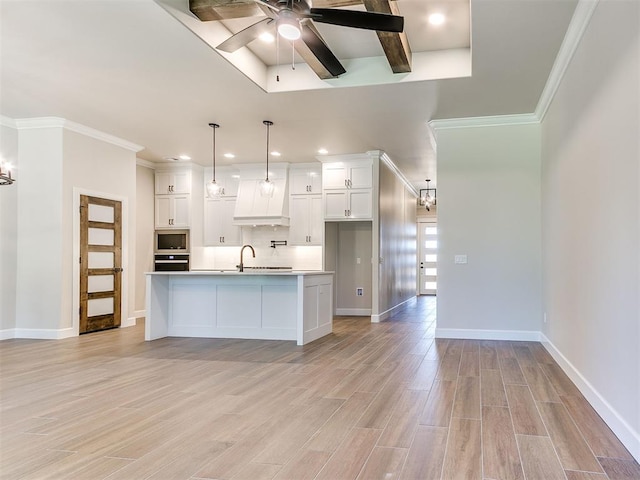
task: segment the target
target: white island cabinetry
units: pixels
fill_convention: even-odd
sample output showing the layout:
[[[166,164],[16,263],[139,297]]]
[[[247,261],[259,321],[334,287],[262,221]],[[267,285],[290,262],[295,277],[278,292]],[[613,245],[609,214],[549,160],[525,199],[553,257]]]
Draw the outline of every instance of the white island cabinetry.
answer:
[[[145,322],[145,340],[152,340],[168,336],[185,337],[230,338],[284,340],[296,340],[298,345],[303,345],[332,332],[332,311],[333,273],[323,272],[252,273],[193,271],[189,272],[159,272],[147,273],[147,314]]]

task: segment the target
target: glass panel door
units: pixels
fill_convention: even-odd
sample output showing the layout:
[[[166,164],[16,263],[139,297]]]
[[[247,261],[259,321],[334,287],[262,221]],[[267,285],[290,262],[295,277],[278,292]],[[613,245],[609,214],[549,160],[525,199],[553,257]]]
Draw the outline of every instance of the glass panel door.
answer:
[[[418,265],[419,269],[419,295],[436,295],[437,287],[437,224],[435,223],[419,223],[419,233],[418,237],[419,245],[418,249],[419,253]]]

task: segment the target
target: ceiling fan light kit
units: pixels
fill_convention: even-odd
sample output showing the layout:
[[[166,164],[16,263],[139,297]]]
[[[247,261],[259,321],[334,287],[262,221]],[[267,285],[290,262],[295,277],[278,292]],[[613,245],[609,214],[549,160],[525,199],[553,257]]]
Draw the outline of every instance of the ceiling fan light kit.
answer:
[[[313,8],[304,0],[254,0],[267,17],[232,35],[215,48],[228,53],[232,53],[255,40],[265,33],[273,31],[274,25],[278,35],[289,41],[301,40],[305,48],[322,66],[321,71],[313,69],[323,79],[335,78],[347,72],[314,26],[314,22],[395,34],[404,33],[404,16],[372,11],[361,11],[327,8]],[[191,10],[197,16],[200,11]],[[199,17],[203,21],[209,20]],[[298,53],[304,56],[299,49]]]

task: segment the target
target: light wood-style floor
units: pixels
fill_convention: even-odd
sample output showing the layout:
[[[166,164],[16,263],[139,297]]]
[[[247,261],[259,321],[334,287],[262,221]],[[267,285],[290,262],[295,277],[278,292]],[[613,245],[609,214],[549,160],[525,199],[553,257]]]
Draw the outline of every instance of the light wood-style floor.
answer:
[[[423,296],[383,324],[371,324],[364,318],[336,318],[334,334],[301,348],[292,342],[171,338],[145,343],[142,325],[57,341],[11,340],[1,342],[1,479],[137,480],[142,479],[284,479],[303,480],[396,479],[589,480],[640,479],[640,468],[541,345],[527,342],[434,340],[435,298]]]

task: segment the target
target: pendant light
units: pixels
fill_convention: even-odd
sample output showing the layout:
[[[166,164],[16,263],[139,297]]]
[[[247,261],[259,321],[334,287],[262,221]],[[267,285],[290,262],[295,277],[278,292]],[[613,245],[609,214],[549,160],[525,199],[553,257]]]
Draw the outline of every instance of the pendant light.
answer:
[[[216,181],[216,163],[216,136],[215,132],[219,125],[214,123],[209,123],[209,125],[212,129],[213,135],[212,147],[213,155],[212,154],[213,161],[212,159],[213,174],[211,182],[207,183],[206,188],[207,192],[207,196],[211,198],[218,197],[222,194],[222,188]]]
[[[12,177],[12,173],[11,171],[12,167],[10,163],[0,160],[0,185],[10,185],[16,180]]]
[[[269,178],[269,129],[274,123],[268,120],[264,120],[263,123],[267,128],[266,154],[266,179],[260,182],[260,191],[262,196],[267,197],[272,197],[274,190],[274,186],[273,182]]]

